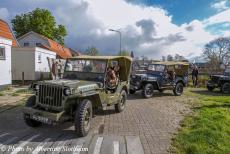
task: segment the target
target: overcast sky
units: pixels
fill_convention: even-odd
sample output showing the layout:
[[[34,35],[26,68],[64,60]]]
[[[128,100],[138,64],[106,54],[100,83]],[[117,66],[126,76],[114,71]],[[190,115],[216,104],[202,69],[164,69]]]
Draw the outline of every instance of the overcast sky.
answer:
[[[90,46],[94,46],[99,49],[101,53],[113,55],[118,53],[119,49],[119,37],[116,33],[108,31],[108,29],[119,29],[122,33],[122,49],[134,51],[135,56],[146,56],[153,59],[158,59],[165,55],[178,53],[188,57],[197,56],[201,54],[203,45],[214,38],[221,36],[230,36],[230,4],[229,0],[141,0],[16,0],[1,0],[0,9],[0,18],[9,22],[17,14],[25,13],[31,11],[37,7],[42,8],[49,9],[55,17],[58,24],[62,24],[66,26],[68,33],[65,41],[67,46],[81,51]]]

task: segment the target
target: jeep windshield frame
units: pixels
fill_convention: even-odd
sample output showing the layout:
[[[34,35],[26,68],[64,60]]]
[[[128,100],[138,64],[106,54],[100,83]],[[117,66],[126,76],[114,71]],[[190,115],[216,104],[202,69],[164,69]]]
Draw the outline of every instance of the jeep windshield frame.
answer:
[[[106,72],[107,64],[107,60],[90,59],[69,59],[66,61],[65,68],[65,73],[68,72],[72,72],[85,73],[89,73],[104,74]]]
[[[226,68],[224,72],[224,75],[229,76],[230,76],[230,68]]]
[[[66,60],[65,68],[63,78],[64,79],[82,80],[89,81],[94,81],[103,83],[105,78],[106,71],[108,62],[108,60],[104,59],[83,59],[71,58]],[[99,65],[101,65],[101,69],[100,67]],[[70,64],[72,65],[69,65]]]
[[[166,66],[162,64],[149,64],[147,68],[148,71],[157,72],[164,72],[165,70],[165,68]]]

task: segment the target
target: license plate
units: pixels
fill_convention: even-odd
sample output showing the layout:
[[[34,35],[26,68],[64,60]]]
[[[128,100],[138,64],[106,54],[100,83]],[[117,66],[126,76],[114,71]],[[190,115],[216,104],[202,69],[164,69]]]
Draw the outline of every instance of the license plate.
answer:
[[[31,118],[32,119],[43,123],[50,124],[52,123],[51,120],[48,119],[48,118],[36,115],[32,115]]]

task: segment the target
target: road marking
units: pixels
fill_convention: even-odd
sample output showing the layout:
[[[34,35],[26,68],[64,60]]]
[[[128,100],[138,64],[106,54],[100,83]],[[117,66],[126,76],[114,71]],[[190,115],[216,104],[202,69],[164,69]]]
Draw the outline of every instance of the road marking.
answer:
[[[1,134],[0,137],[3,137],[10,134],[8,133],[3,133],[5,134]]]
[[[0,147],[4,144],[8,144],[17,139],[19,137],[15,137],[11,138],[7,140],[1,144],[0,143]]]
[[[139,137],[137,136],[126,136],[127,149],[127,153],[130,154],[144,154],[144,151]]]
[[[101,144],[102,146],[103,137],[98,137],[97,141],[96,142],[93,154],[100,154]]]
[[[32,153],[33,154],[38,154],[40,151],[45,145],[46,143],[47,145],[47,141],[48,143],[51,139],[52,138],[48,138],[46,139],[39,144]]]
[[[62,148],[57,149],[57,150],[52,152],[52,154],[59,154],[61,150],[65,143],[65,141],[61,141],[57,144],[56,148],[58,148],[60,146]]]
[[[114,141],[113,144],[113,154],[120,154],[119,149],[119,142],[118,141]]]
[[[20,152],[20,150],[22,150],[25,145],[26,145],[31,141],[39,136],[38,134],[33,136],[32,137],[20,144],[19,145],[19,146],[12,151],[11,154],[18,154],[16,153]]]

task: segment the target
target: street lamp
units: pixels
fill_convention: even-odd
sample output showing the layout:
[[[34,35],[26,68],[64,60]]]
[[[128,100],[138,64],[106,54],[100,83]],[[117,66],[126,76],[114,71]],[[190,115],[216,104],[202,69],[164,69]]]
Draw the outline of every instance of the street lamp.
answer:
[[[121,55],[121,32],[117,30],[111,29],[108,30],[111,31],[118,33],[120,37],[120,57]]]

